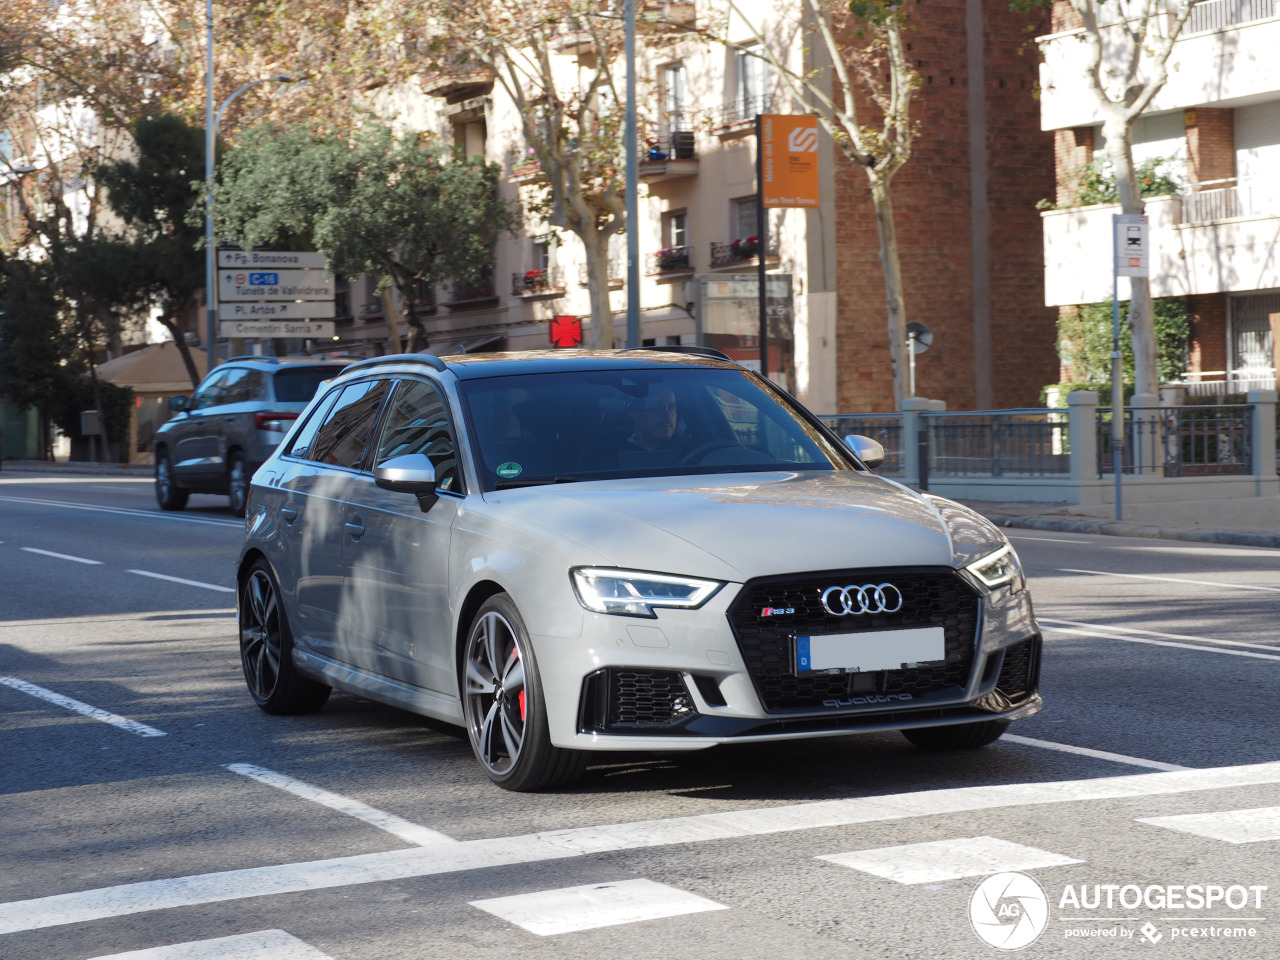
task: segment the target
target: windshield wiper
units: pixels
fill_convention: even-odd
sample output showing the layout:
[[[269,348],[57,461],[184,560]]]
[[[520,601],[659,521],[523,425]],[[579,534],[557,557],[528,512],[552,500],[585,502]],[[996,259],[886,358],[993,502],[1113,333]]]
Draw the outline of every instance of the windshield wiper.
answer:
[[[553,478],[526,478],[498,479],[494,485],[494,489],[504,489],[563,483],[580,482],[581,478],[558,476]]]

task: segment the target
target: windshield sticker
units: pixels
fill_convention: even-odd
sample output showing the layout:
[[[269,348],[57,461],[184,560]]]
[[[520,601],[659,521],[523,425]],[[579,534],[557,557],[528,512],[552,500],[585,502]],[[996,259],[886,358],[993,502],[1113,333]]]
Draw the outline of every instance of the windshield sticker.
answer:
[[[522,471],[522,467],[519,463],[513,462],[505,462],[497,466],[496,471],[498,477],[505,479],[511,479],[517,477]]]

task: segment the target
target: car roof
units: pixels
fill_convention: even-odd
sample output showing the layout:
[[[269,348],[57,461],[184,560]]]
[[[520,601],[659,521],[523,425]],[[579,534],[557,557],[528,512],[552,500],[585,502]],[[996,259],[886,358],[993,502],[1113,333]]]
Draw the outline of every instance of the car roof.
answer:
[[[710,367],[739,369],[732,361],[690,353],[665,352],[660,350],[560,350],[476,354],[444,357],[445,365],[461,380],[466,380],[527,374],[630,369],[650,369],[658,367]]]
[[[349,356],[339,357],[282,357],[260,356],[237,356],[223,362],[217,369],[230,366],[256,366],[277,370],[288,367],[333,367],[336,371],[355,362],[358,358]]]

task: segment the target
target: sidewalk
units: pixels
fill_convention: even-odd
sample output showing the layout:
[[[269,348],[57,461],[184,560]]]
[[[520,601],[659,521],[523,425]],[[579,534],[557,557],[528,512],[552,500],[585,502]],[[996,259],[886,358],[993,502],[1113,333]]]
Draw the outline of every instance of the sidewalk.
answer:
[[[134,464],[48,461],[41,460],[5,460],[0,463],[0,477],[10,473],[38,473],[77,474],[107,476],[133,476],[148,478],[154,475],[154,465],[149,463]]]

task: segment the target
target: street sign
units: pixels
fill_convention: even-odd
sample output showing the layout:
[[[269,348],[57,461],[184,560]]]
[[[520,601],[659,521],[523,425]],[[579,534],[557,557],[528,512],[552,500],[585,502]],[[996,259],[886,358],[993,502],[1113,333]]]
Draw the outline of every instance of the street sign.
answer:
[[[274,320],[297,319],[330,319],[336,317],[336,308],[333,300],[318,301],[232,302],[222,304],[219,311],[220,318],[226,320]]]
[[[1142,277],[1149,277],[1149,258],[1150,250],[1148,217],[1144,215],[1113,215],[1115,268],[1117,276]]]
[[[333,300],[335,293],[334,280],[319,269],[241,270],[221,269],[218,276],[218,297],[221,302],[272,300]]]
[[[258,270],[279,268],[286,269],[327,269],[328,264],[323,254],[311,252],[219,250],[218,255],[218,266]]]
[[[332,338],[336,327],[333,321],[310,321],[294,322],[282,321],[223,321],[219,323],[219,337],[224,338]]]
[[[819,207],[818,149],[818,117],[802,115],[761,115],[760,122],[761,193],[764,207]]]

